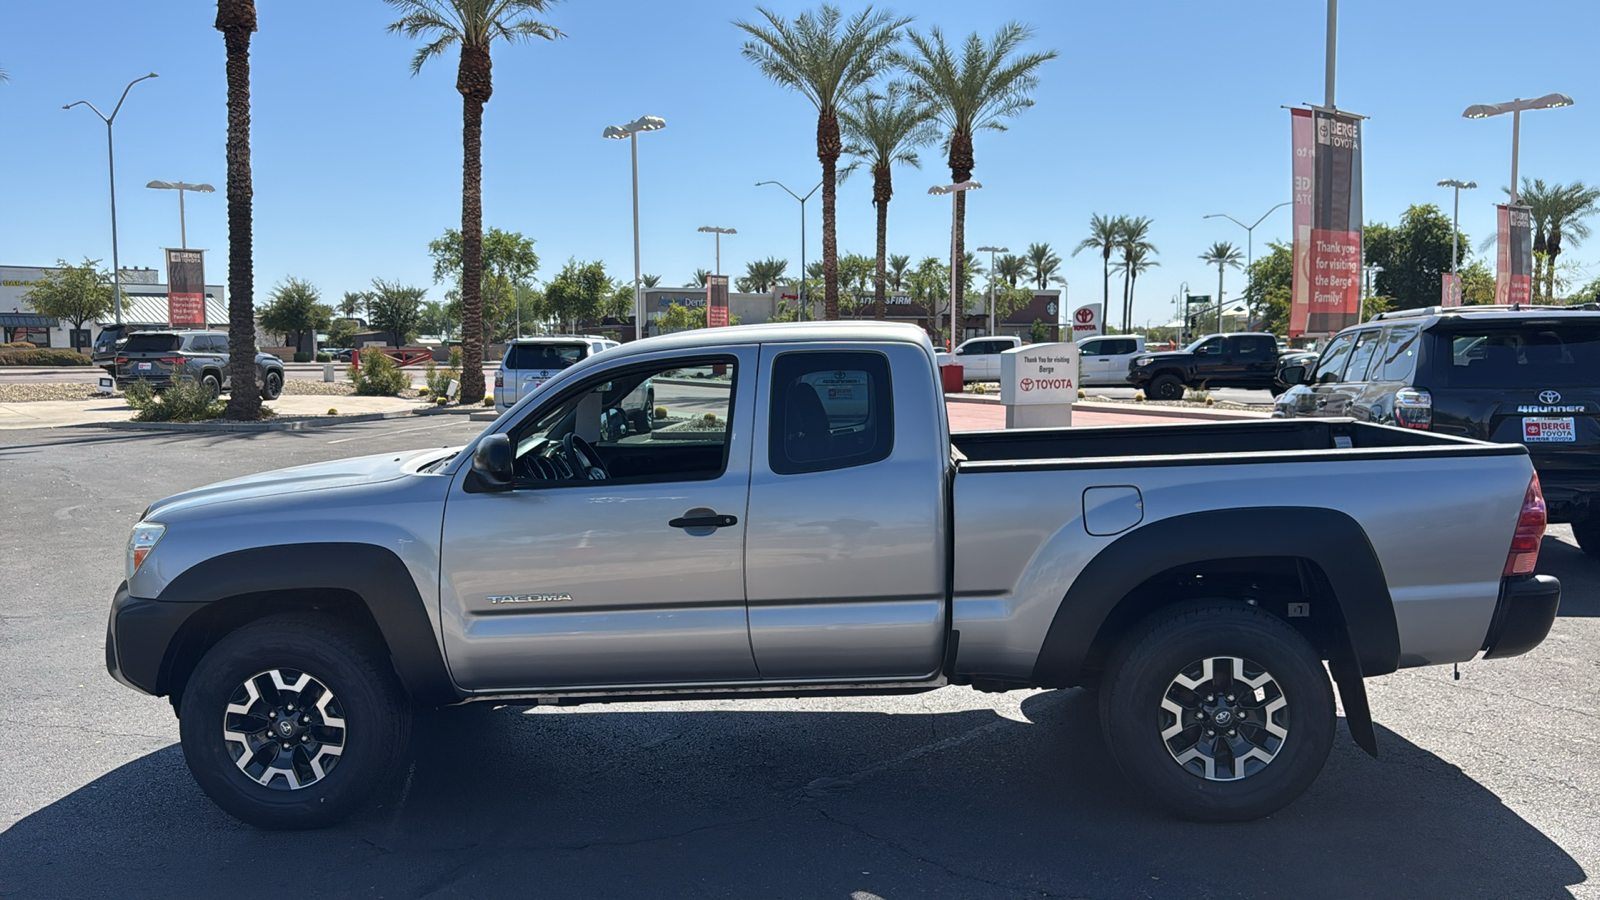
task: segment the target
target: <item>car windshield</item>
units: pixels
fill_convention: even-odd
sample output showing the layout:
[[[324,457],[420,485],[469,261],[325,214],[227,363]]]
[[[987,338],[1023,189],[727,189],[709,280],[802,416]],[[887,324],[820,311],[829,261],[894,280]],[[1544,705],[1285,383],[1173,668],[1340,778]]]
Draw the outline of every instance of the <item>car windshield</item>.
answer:
[[[1555,323],[1455,330],[1439,335],[1445,349],[1441,373],[1448,387],[1511,388],[1541,390],[1554,387],[1588,387],[1600,382],[1600,325]]]
[[[152,352],[169,352],[178,349],[181,339],[178,335],[155,333],[136,333],[128,338],[123,347],[123,351],[129,353]]]
[[[566,368],[584,358],[586,354],[586,345],[579,343],[520,343],[509,346],[504,363],[506,368],[520,370],[557,370]]]

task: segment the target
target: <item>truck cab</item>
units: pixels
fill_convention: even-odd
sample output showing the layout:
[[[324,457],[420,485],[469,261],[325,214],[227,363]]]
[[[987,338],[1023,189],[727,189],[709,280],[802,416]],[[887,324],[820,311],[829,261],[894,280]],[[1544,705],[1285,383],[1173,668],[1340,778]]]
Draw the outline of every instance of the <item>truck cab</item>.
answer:
[[[1146,350],[1144,335],[1099,335],[1078,340],[1080,367],[1080,386],[1127,387],[1128,375],[1131,361]]]

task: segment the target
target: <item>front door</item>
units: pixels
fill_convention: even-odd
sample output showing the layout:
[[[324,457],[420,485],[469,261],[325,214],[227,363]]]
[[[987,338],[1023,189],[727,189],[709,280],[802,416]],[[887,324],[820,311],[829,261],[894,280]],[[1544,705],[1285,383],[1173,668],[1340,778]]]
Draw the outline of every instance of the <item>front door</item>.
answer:
[[[751,442],[748,424],[751,420],[756,347],[685,356],[658,354],[574,382],[505,428],[515,447],[518,480],[509,493],[473,493],[467,465],[455,478],[445,512],[440,573],[441,613],[449,664],[458,684],[477,691],[560,687],[723,683],[757,678],[748,636],[743,565]],[[646,416],[629,406],[641,388],[654,391],[655,405]]]

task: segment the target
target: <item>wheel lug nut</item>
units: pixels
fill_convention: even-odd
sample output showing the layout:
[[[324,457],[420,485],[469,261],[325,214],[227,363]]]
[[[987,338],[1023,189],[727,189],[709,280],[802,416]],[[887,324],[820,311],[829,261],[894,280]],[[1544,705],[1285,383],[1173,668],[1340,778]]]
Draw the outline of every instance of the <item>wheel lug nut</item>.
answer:
[[[1225,697],[1228,702],[1235,702],[1235,695],[1230,694]]]
[[[287,705],[287,710],[291,712],[295,710],[295,707],[293,703]]]
[[[1215,736],[1215,730],[1207,728],[1206,733],[1209,736]]]
[[[1209,693],[1206,697],[1206,702],[1215,702],[1215,695]]]
[[[276,718],[277,716],[277,712],[275,711],[269,711],[269,718]]]
[[[1229,729],[1227,733],[1230,737],[1236,735],[1236,730],[1232,729]]]
[[[309,736],[304,734],[300,737],[301,742],[306,742],[309,740]]]

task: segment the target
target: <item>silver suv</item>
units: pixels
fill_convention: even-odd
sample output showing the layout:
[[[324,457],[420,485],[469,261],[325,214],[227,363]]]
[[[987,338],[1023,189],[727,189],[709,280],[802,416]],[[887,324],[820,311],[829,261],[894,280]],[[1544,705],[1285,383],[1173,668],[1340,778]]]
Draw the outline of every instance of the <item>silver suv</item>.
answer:
[[[597,335],[558,335],[533,338],[520,338],[509,343],[495,378],[495,408],[502,412],[513,406],[524,396],[566,368],[588,357],[617,346],[618,342]]]

